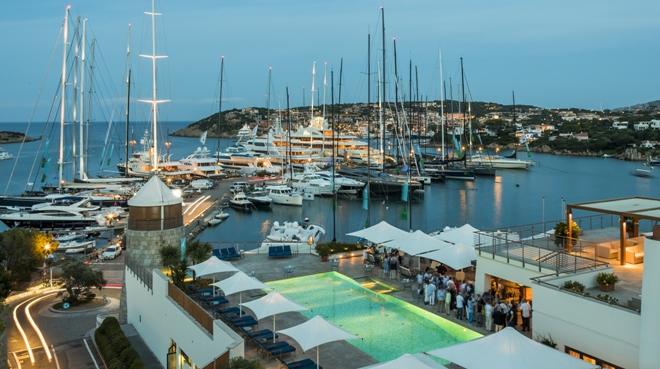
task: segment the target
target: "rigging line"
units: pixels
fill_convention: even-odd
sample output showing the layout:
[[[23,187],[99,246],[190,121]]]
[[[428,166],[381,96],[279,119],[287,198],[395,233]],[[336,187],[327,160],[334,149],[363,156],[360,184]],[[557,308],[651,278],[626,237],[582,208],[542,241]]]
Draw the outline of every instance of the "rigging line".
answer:
[[[4,195],[7,195],[8,190],[20,158],[31,126],[34,120],[39,102],[46,87],[46,81],[50,78],[49,68],[45,68],[45,72],[41,79],[42,83],[40,85],[35,102],[33,106],[28,120],[26,129],[18,151],[17,156],[12,165],[12,168],[4,190]],[[51,49],[47,65],[51,65],[54,57],[58,42],[61,36],[64,27],[61,27]],[[39,149],[43,141],[43,137],[41,138]],[[36,162],[36,154],[33,163]],[[43,135],[43,131],[46,129],[42,129],[42,137]],[[31,171],[29,177],[31,176]]]

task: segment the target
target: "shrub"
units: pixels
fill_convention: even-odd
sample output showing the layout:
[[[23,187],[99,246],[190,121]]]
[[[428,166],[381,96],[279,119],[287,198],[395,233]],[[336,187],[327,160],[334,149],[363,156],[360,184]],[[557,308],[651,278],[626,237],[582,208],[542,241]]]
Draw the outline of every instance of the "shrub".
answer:
[[[123,332],[116,318],[110,317],[105,319],[99,328],[95,331],[95,340],[101,354],[109,369],[144,369],[143,363]]]
[[[555,227],[555,233],[554,231],[555,238],[555,243],[558,245],[566,245],[568,242],[567,237],[570,237],[570,244],[575,245],[580,234],[581,230],[578,224],[574,221],[572,221],[571,230],[571,235],[568,234],[568,224],[564,222],[559,222]]]
[[[575,281],[566,281],[562,287],[562,288],[570,291],[575,293],[582,294],[584,293],[585,287],[582,283]]]
[[[601,301],[605,302],[609,304],[618,304],[618,298],[612,296],[607,294],[598,294],[595,298]]]
[[[549,333],[548,336],[538,335],[536,339],[540,343],[553,348],[556,348],[557,344],[553,339]]]
[[[613,273],[602,272],[597,274],[596,278],[596,282],[601,286],[606,286],[615,285],[619,280],[618,276],[617,276]]]
[[[263,369],[263,365],[259,362],[256,360],[251,360],[240,357],[237,357],[230,360],[229,369]]]
[[[321,256],[328,256],[332,254],[344,252],[349,252],[353,251],[362,250],[366,247],[363,245],[356,243],[326,242],[328,243],[317,244],[316,249],[317,253]]]

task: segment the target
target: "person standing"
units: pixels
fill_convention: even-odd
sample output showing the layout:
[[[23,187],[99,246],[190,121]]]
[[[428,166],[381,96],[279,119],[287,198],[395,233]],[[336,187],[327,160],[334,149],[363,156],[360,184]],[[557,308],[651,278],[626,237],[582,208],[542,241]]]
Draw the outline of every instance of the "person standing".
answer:
[[[446,293],[446,289],[444,288],[441,284],[437,290],[437,298],[439,309],[438,307],[439,312],[443,312],[445,304]]]
[[[431,305],[431,306],[435,305],[436,297],[436,290],[437,288],[435,283],[429,283],[427,287],[429,292],[428,291],[429,297],[429,305]]]
[[[452,291],[448,289],[445,294],[444,305],[444,310],[445,314],[449,315],[451,311]]]
[[[464,304],[464,297],[461,293],[457,293],[456,300],[456,318],[459,320],[463,320]]]
[[[485,325],[486,331],[490,332],[492,331],[493,319],[493,307],[490,302],[490,300],[486,300],[484,308],[485,321]]]
[[[390,264],[388,255],[385,253],[382,260],[382,265],[383,269],[384,277],[389,277],[389,272]]]
[[[530,331],[530,325],[531,313],[532,309],[530,303],[525,299],[523,299],[522,303],[521,303],[519,308],[521,313],[522,321],[522,331]]]
[[[475,305],[473,296],[468,296],[466,306],[467,320],[470,325],[472,325],[474,320],[474,309]]]

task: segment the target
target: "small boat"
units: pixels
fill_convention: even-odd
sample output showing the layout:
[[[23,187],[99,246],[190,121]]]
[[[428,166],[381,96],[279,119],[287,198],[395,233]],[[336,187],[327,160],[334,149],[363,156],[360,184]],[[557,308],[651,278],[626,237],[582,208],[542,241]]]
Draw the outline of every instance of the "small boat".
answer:
[[[660,157],[655,157],[657,158],[649,159],[649,165],[653,167],[654,166],[660,166]]]
[[[14,158],[13,154],[10,153],[2,148],[0,148],[0,160],[9,160]]]
[[[247,199],[254,204],[255,207],[262,209],[270,208],[273,201],[271,197],[268,196],[266,192],[262,191],[257,191],[251,193],[247,195]]]
[[[222,221],[226,220],[229,216],[229,213],[227,213],[222,210],[213,217]]]
[[[73,241],[80,240],[86,237],[86,235],[82,233],[73,232],[69,232],[69,233],[59,235],[55,237],[55,240],[59,242],[59,243],[63,243]]]
[[[56,251],[64,252],[69,254],[73,253],[77,253],[84,252],[85,250],[94,248],[96,245],[96,240],[91,240],[89,241],[72,241],[60,243]]]
[[[213,217],[215,218],[208,219],[207,224],[210,226],[214,226],[219,224],[222,223],[223,220]]]
[[[653,172],[653,168],[652,166],[647,169],[648,168],[637,168],[631,172],[631,174],[638,177],[649,178],[650,178],[654,177]]]
[[[253,203],[247,199],[245,193],[239,192],[229,201],[229,205],[233,208],[237,210],[242,211],[251,212],[254,207]]]
[[[283,185],[272,185],[266,187],[265,191],[266,190],[273,203],[283,205],[302,206],[303,202],[303,196],[299,193],[293,191],[290,187]]]

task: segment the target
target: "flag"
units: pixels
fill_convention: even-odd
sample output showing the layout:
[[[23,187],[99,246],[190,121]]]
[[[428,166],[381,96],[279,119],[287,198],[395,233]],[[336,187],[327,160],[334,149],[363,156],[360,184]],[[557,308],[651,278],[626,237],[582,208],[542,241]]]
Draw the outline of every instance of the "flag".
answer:
[[[406,202],[408,201],[409,183],[407,182],[405,182],[402,187],[401,198],[402,201]]]
[[[407,210],[407,206],[403,206],[401,210],[400,215],[401,220],[407,220],[408,218]]]
[[[183,236],[180,240],[180,247],[181,261],[184,261],[186,257],[186,238],[184,237]]]
[[[207,135],[208,131],[204,131],[200,138],[200,143],[203,145],[205,145],[207,137]]]
[[[363,195],[362,208],[365,210],[369,210],[369,195],[367,187],[365,186],[363,189]]]
[[[456,138],[457,137],[452,135],[452,139],[455,149],[455,150],[458,154],[459,157],[462,153],[462,152],[460,144]]]

